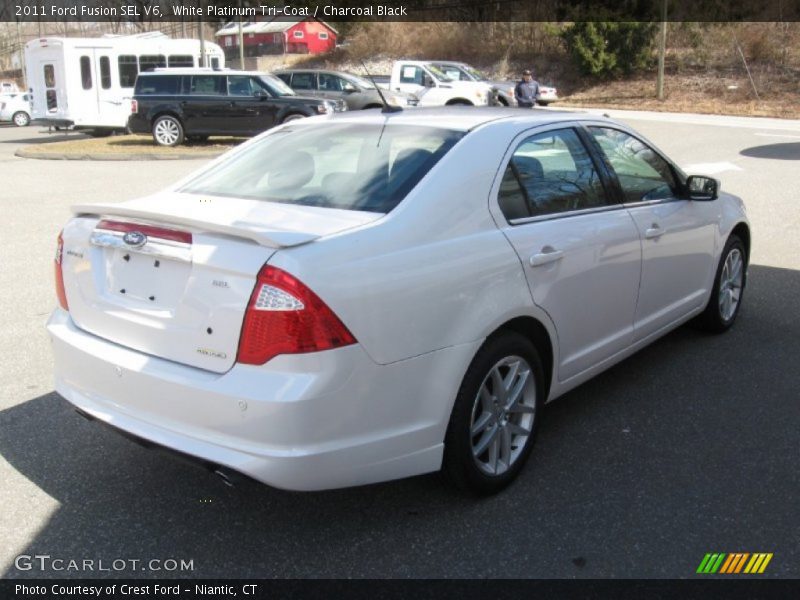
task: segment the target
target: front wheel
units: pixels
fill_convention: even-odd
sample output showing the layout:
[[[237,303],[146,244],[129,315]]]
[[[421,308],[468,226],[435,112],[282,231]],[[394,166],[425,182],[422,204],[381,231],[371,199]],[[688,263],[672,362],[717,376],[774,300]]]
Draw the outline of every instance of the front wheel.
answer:
[[[736,235],[731,235],[724,247],[716,273],[715,280],[710,299],[704,311],[697,319],[696,323],[703,329],[716,333],[724,332],[732,326],[738,314],[746,281],[747,256],[743,241]]]
[[[13,115],[12,120],[16,126],[20,127],[24,127],[30,125],[30,117],[26,112],[20,111]]]
[[[169,115],[158,117],[153,125],[152,132],[155,143],[159,145],[171,147],[179,145],[184,141],[184,130],[182,125],[178,119]]]
[[[535,346],[530,340],[515,332],[506,332],[488,339],[475,356],[465,376],[455,401],[445,440],[443,471],[461,489],[481,495],[499,492],[516,478],[532,449],[538,424],[539,409],[544,400],[544,375],[541,361]]]
[[[305,115],[298,114],[294,113],[296,114],[291,114],[286,116],[281,123],[287,123],[296,120],[300,119],[305,118]]]

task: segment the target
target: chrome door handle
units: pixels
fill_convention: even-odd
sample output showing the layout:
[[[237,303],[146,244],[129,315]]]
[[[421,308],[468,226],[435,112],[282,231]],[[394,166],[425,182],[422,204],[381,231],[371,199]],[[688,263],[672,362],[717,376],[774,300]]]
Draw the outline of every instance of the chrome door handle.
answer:
[[[529,260],[531,266],[534,267],[540,266],[561,260],[564,255],[563,251],[555,250],[549,250],[551,251],[542,252],[532,255]]]
[[[656,239],[662,236],[666,232],[655,223],[650,226],[650,228],[646,229],[645,234],[645,239]]]

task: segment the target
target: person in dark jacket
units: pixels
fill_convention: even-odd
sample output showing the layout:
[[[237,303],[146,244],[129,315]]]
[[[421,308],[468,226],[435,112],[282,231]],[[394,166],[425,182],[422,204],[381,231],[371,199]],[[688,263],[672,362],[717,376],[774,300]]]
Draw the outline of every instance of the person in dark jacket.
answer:
[[[524,108],[533,108],[539,95],[539,85],[537,81],[533,80],[532,74],[530,70],[524,70],[522,74],[522,78],[517,84],[515,88],[515,96],[519,107]]]

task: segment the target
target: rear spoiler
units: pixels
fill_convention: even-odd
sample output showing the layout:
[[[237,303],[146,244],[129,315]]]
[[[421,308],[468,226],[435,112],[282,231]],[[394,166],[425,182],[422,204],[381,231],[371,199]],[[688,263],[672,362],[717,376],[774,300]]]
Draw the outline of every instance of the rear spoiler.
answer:
[[[152,211],[145,209],[130,208],[116,204],[78,204],[71,207],[73,214],[78,217],[123,217],[150,222],[161,225],[168,224],[228,235],[239,238],[248,239],[262,246],[275,249],[297,246],[310,242],[321,237],[316,234],[282,230],[275,227],[265,227],[256,223],[239,221],[233,225],[206,220],[195,219],[178,214]]]

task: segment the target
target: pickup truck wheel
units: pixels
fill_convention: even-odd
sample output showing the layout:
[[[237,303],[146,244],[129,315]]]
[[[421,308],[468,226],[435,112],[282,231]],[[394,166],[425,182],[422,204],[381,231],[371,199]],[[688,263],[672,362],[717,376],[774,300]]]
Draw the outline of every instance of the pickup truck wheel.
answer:
[[[451,101],[446,104],[448,106],[472,106],[474,105],[470,102],[466,100],[458,99],[460,100],[455,100]]]
[[[21,127],[28,126],[30,123],[30,118],[28,114],[22,111],[18,111],[13,115],[12,119],[15,125]]]
[[[180,145],[184,140],[184,130],[182,125],[178,119],[170,115],[164,115],[156,119],[153,125],[152,132],[155,143],[162,146],[166,146],[170,147]]]

